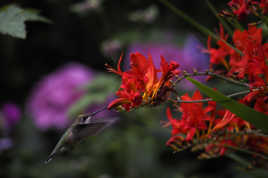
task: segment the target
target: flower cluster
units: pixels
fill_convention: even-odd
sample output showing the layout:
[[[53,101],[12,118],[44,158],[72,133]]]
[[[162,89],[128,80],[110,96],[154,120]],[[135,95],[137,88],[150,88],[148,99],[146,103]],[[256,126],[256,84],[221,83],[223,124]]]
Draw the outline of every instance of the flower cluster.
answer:
[[[21,119],[21,114],[22,116],[21,110],[16,104],[9,102],[8,102],[4,104],[0,110],[0,153],[13,147],[12,133],[11,135],[11,133],[16,125]]]
[[[256,145],[260,144],[252,144],[252,138],[250,133],[254,131],[253,126],[235,115],[228,110],[224,109],[218,110],[216,108],[216,102],[212,101],[209,101],[207,107],[202,103],[197,102],[191,103],[181,103],[180,105],[176,105],[178,109],[182,114],[180,119],[176,119],[172,117],[171,111],[168,107],[167,111],[167,115],[169,122],[172,127],[172,137],[168,140],[167,145],[170,146],[176,150],[184,149],[192,146],[192,151],[205,149],[203,150],[207,151],[199,156],[202,158],[208,158],[223,155],[228,147],[246,147],[249,149],[255,149]],[[180,98],[185,102],[190,101],[201,100],[203,99],[199,91],[197,89],[191,98],[187,93]],[[268,145],[268,142],[262,144]],[[262,139],[262,137],[258,137],[258,139]],[[266,153],[268,149],[265,149]]]
[[[262,14],[266,14],[268,11],[268,1],[266,0],[259,0],[261,1],[253,0],[231,0],[228,4],[229,6],[232,10],[233,14],[237,16],[239,20],[247,16],[251,13],[254,14],[258,14],[258,11],[261,11]]]
[[[176,149],[192,147],[192,150],[198,150],[202,149],[206,152],[200,155],[203,158],[213,157],[223,155],[228,148],[234,148],[245,149],[262,153],[267,153],[268,149],[268,141],[267,137],[256,134],[256,129],[249,123],[236,116],[236,115],[225,109],[218,110],[216,106],[216,102],[210,101],[207,106],[203,106],[203,103],[194,102],[194,101],[203,99],[199,91],[196,91],[191,99],[187,93],[181,97],[182,102],[180,105],[176,104],[177,108],[182,114],[180,119],[174,119],[171,114],[170,109],[167,110],[167,116],[172,127],[172,136],[166,144]],[[227,44],[228,36],[224,33],[223,26],[220,26],[220,38],[217,42],[218,49],[211,46],[211,37],[208,38],[208,49],[206,50],[210,55],[210,67],[212,71],[215,67],[216,72],[228,78],[239,81],[248,81],[244,84],[251,90],[248,94],[238,101],[260,112],[268,114],[268,106],[267,102],[268,98],[268,90],[267,86],[268,82],[268,67],[267,63],[268,55],[268,43],[262,43],[262,29],[253,26],[249,26],[247,31],[235,30],[232,37],[233,44]],[[195,103],[186,103],[190,101]]]
[[[170,108],[166,110],[168,121],[165,126],[172,126],[171,137],[167,142],[167,145],[178,151],[189,148],[193,151],[203,151],[199,157],[204,158],[219,157],[232,150],[246,150],[250,153],[254,153],[254,156],[268,153],[268,136],[263,135],[253,124],[246,121],[236,115],[227,109],[221,107],[214,101],[210,98],[204,99],[197,89],[191,98],[187,93],[182,96],[177,96],[176,100],[169,98],[173,102],[177,112],[180,112],[179,118],[174,118]],[[223,25],[220,25],[219,35],[212,36],[216,41],[217,47],[213,47],[211,41],[212,37],[208,37],[207,49],[204,51],[210,55],[210,70],[203,72],[199,72],[195,71],[191,74],[186,71],[173,83],[175,84],[190,76],[209,75],[209,79],[215,76],[235,84],[243,85],[247,89],[237,101],[260,112],[268,115],[268,43],[263,42],[262,29],[256,26],[257,23],[249,24],[246,30],[235,29],[230,40],[229,36],[224,31]],[[109,104],[108,109],[122,109],[128,111],[143,105],[156,105],[161,103],[166,100],[169,92],[175,90],[170,80],[180,72],[176,69],[180,66],[175,61],[166,62],[165,58],[161,56],[160,68],[155,67],[151,55],[148,58],[137,52],[130,54],[130,69],[124,72],[120,68],[122,56],[119,61],[117,71],[109,66],[108,70],[121,76],[122,83],[117,93],[118,98],[113,101]],[[263,15],[267,12],[268,0],[255,1],[257,0],[233,0],[227,4],[232,8],[233,12],[239,19],[251,13],[259,13]],[[176,55],[183,56],[177,51]],[[157,73],[161,71],[161,76]]]
[[[18,123],[21,118],[21,111],[19,107],[15,104],[11,103],[6,103],[2,106],[1,111],[1,113],[3,117],[4,118],[0,118],[0,119],[4,119],[3,120],[4,129],[9,130]]]
[[[265,85],[267,82],[268,76],[267,74],[268,68],[266,64],[266,60],[268,56],[268,43],[262,44],[262,29],[255,26],[249,26],[248,29],[243,31],[239,30],[235,30],[232,38],[235,49],[226,44],[228,36],[224,34],[223,28],[224,27],[220,26],[220,34],[221,40],[218,40],[217,45],[218,43],[219,48],[212,48],[210,42],[210,37],[208,43],[208,51],[211,56],[211,68],[213,64],[214,65],[223,64],[228,72],[227,76],[236,77],[239,79],[243,79],[247,76],[249,81],[252,86],[256,86]],[[227,62],[227,56],[230,59]],[[236,51],[239,50],[239,52]]]
[[[175,35],[167,33],[165,37],[166,40],[170,40],[167,42],[163,42],[159,43],[159,42],[135,43],[129,46],[128,53],[129,54],[133,52],[140,51],[138,52],[147,57],[148,53],[151,55],[156,68],[159,68],[161,59],[160,56],[162,56],[168,61],[174,60],[180,64],[180,70],[183,71],[192,72],[194,68],[199,71],[203,71],[207,69],[209,65],[208,55],[200,50],[205,47],[201,43],[194,35],[190,35],[186,38],[184,42],[183,47],[177,47],[179,46],[170,42],[172,38],[175,38]],[[188,90],[194,90],[195,88],[192,83],[186,81],[182,81],[180,85],[178,85],[179,89]],[[194,78],[201,82],[205,82],[206,76],[199,76]],[[128,67],[128,63],[124,66]]]
[[[220,33],[221,39],[217,43],[220,48],[212,48],[210,44],[210,37],[208,43],[208,51],[211,56],[210,61],[212,69],[215,66],[222,65],[225,67],[225,71],[218,71],[225,74],[226,76],[241,80],[247,80],[252,90],[253,91],[243,98],[243,102],[249,105],[255,102],[254,107],[257,111],[266,112],[265,110],[268,106],[266,103],[268,90],[267,86],[268,82],[268,67],[267,63],[268,55],[268,43],[262,44],[262,29],[255,26],[249,26],[248,29],[243,31],[239,30],[235,30],[232,38],[234,47],[240,51],[240,54],[233,48],[227,45],[226,42],[228,36],[224,34],[223,28],[224,27],[220,26]]]
[[[88,68],[80,64],[72,63],[63,67],[57,71],[47,76],[38,83],[34,89],[29,99],[28,105],[28,109],[32,115],[34,122],[39,129],[45,130],[51,128],[56,128],[60,129],[64,128],[68,125],[69,121],[68,116],[68,109],[86,92],[80,89],[93,79],[94,75],[92,71]]]
[[[148,58],[137,52],[130,54],[130,70],[123,72],[120,67],[123,58],[121,56],[118,63],[117,70],[116,70],[108,66],[108,70],[117,74],[121,76],[122,80],[122,84],[116,94],[118,98],[114,100],[108,105],[108,109],[123,109],[128,111],[141,105],[156,105],[166,100],[168,93],[172,90],[173,84],[172,86],[171,80],[174,76],[179,74],[179,69],[178,71],[179,64],[174,61],[167,62],[164,57],[161,57],[160,69],[157,69],[154,64],[151,55]],[[159,71],[161,73],[161,77],[159,79],[158,75]]]
[[[181,117],[178,119],[173,118],[170,109],[167,109],[167,115],[169,122],[172,127],[172,136],[166,144],[176,150],[186,149],[190,147],[193,151],[200,150],[206,151],[199,156],[202,158],[209,158],[223,155],[232,149],[242,149],[259,154],[268,154],[268,136],[260,135],[254,126],[226,109],[219,109],[218,105],[213,101],[209,101],[207,105],[201,102],[203,99],[199,91],[196,91],[191,98],[188,94],[181,96],[180,104],[175,102],[176,110],[181,112]],[[204,51],[210,54],[210,70],[215,72],[220,75],[229,79],[243,83],[249,90],[248,94],[238,100],[238,102],[253,108],[257,111],[264,113],[268,115],[268,67],[267,63],[268,55],[268,43],[263,43],[262,29],[254,25],[250,24],[246,30],[235,29],[232,36],[232,42],[230,42],[229,36],[225,33],[222,24],[220,27],[217,43],[217,48],[212,47],[210,36],[208,39],[207,45],[208,49]],[[257,11],[257,7],[261,9],[263,14],[267,12],[267,5],[268,1],[233,0],[228,4],[232,9],[234,14],[241,18],[249,13]]]

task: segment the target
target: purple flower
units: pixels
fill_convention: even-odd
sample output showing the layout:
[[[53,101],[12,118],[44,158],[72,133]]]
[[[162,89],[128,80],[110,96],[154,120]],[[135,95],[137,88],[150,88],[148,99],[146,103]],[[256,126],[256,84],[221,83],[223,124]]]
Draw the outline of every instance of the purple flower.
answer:
[[[12,103],[7,103],[5,104],[4,104],[1,111],[4,118],[4,125],[6,129],[9,129],[13,127],[11,126],[13,126],[20,120],[21,116],[21,112],[18,106]]]
[[[50,128],[64,128],[68,125],[69,121],[67,114],[67,112],[72,104],[74,104],[85,92],[81,90],[83,86],[93,79],[94,74],[90,69],[82,65],[74,63],[72,63],[63,67],[57,71],[47,76],[41,80],[33,90],[32,94],[30,97],[28,105],[28,110],[31,114],[37,127],[44,130]]]
[[[8,149],[12,147],[13,145],[12,140],[8,138],[0,138],[0,152]]]
[[[176,45],[169,43],[138,43],[131,45],[128,51],[128,55],[129,54],[133,52],[139,52],[144,55],[148,57],[148,55],[151,55],[154,61],[155,66],[158,68],[160,67],[160,61],[161,61],[160,57],[161,55],[168,61],[173,60],[179,63],[180,65],[180,70],[185,70],[189,72],[190,72],[194,69],[197,69],[199,71],[203,71],[209,68],[209,62],[208,57],[207,55],[201,52],[203,47],[202,46],[202,45],[195,37],[191,35],[186,40],[183,48],[180,48]],[[183,89],[191,90],[195,87],[190,82],[186,81],[182,81],[179,86],[182,86]],[[206,79],[203,77],[195,77],[197,78],[194,78],[203,81]],[[127,68],[129,64],[126,64]],[[130,60],[125,60],[128,61]]]
[[[208,55],[202,52],[202,48],[203,50],[204,48],[197,38],[196,38],[192,35],[188,37],[184,45],[184,47],[182,51],[183,52],[182,56],[182,60],[177,60],[177,62],[179,62],[182,70],[186,70],[188,72],[192,72],[193,69],[196,69],[198,71],[204,71],[208,69],[209,67],[209,60]],[[178,85],[183,86],[184,89],[191,90],[195,89],[195,86],[191,83],[188,81],[184,80]],[[206,76],[203,76],[199,77],[193,77],[193,78],[202,82],[205,82]]]
[[[193,68],[197,69],[198,71],[202,71],[208,69],[209,65],[209,62],[208,55],[202,52],[202,49],[204,49],[203,45],[198,41],[199,40],[192,35],[188,37],[184,45],[184,47],[182,51],[183,53],[181,64],[182,69],[188,71],[188,72],[192,71]],[[180,60],[177,61],[180,62]]]

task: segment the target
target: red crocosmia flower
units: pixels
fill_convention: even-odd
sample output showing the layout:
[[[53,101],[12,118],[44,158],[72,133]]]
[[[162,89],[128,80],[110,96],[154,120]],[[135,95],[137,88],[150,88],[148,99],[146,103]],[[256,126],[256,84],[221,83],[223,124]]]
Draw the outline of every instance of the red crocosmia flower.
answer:
[[[262,13],[265,14],[268,12],[268,0],[261,0],[260,4],[259,2],[259,7],[262,9]]]
[[[248,136],[247,145],[249,147],[256,152],[268,154],[268,137],[260,136],[251,134],[251,135]]]
[[[186,123],[185,128],[189,129],[190,128],[196,128],[200,130],[203,130],[207,128],[205,121],[209,118],[206,114],[204,109],[203,108],[203,103],[181,103],[180,108],[181,113],[182,111],[182,120]],[[200,100],[202,99],[201,93],[197,90],[198,91],[195,91],[192,98],[187,94],[184,95],[180,98],[185,101]]]
[[[170,146],[175,143],[181,144],[184,140],[184,137],[179,135],[175,136],[172,136],[166,143],[167,146]]]
[[[214,49],[216,48],[211,48],[210,43],[210,37],[208,40],[208,48],[207,52],[210,53],[210,68],[217,64],[223,64],[228,71],[227,76],[235,77],[241,79],[248,78],[250,86],[254,88],[263,86],[267,85],[268,81],[268,67],[267,63],[268,55],[268,43],[262,44],[262,29],[252,25],[249,25],[248,30],[240,31],[242,30],[235,30],[232,38],[234,45],[234,47],[241,51],[242,55],[224,43],[223,39],[226,41],[228,36],[223,34],[224,32],[221,25],[220,27],[220,35],[221,39],[217,43],[220,48]],[[225,60],[229,58],[229,61]]]
[[[239,19],[241,19],[245,17],[250,14],[251,10],[251,6],[254,4],[253,0],[233,0],[228,3],[228,4],[231,8],[233,12],[238,18]]]
[[[261,88],[260,89],[251,91],[250,93],[243,97],[242,102],[248,105],[254,106],[254,109],[257,111],[264,113],[268,115],[268,95],[267,97],[268,92],[268,88],[265,86]]]
[[[166,113],[168,119],[170,124],[171,124],[172,128],[172,133],[171,131],[172,136],[179,134],[181,132],[180,129],[180,125],[181,127],[180,121],[174,118],[173,118],[171,113],[170,108],[167,108]]]
[[[234,119],[236,116],[234,114],[227,110],[224,115],[222,119],[218,121],[216,125],[214,126],[213,131],[215,131],[219,129],[225,128],[225,126],[231,122],[233,118]]]
[[[210,67],[213,68],[211,67],[215,64],[223,64],[228,70],[228,66],[226,61],[225,58],[230,52],[231,48],[223,41],[226,41],[228,37],[228,35],[226,35],[225,36],[223,27],[220,23],[220,30],[219,34],[220,36],[220,40],[217,41],[217,45],[220,47],[218,49],[214,48],[211,47],[211,38],[209,35],[207,43],[208,49],[204,51],[210,54]]]
[[[130,55],[130,69],[124,72],[120,70],[120,65],[122,61],[122,55],[120,58],[116,70],[108,66],[108,70],[117,74],[121,76],[122,82],[120,87],[116,94],[119,97],[113,101],[108,105],[108,109],[116,108],[117,109],[122,108],[128,111],[133,108],[140,106],[141,104],[148,105],[156,105],[166,100],[169,92],[172,91],[172,85],[171,80],[174,76],[179,74],[179,70],[177,69],[180,65],[175,62],[171,60],[169,64],[162,56],[161,59],[160,69],[156,69],[156,68],[150,55],[148,58],[137,52]],[[158,75],[159,71],[161,73],[161,77],[159,79]]]
[[[201,100],[202,96],[197,90],[191,98],[187,93],[181,97],[182,100],[191,102],[182,103],[177,107],[182,114],[179,119],[173,118],[169,107],[167,110],[167,115],[169,123],[172,127],[171,137],[166,144],[176,151],[179,151],[191,147],[193,151],[204,150],[204,153],[200,154],[199,158],[208,158],[222,156],[228,151],[234,151],[229,147],[234,147],[240,149],[245,149],[254,151],[258,153],[268,153],[268,137],[257,135],[254,134],[254,127],[247,122],[236,116],[236,115],[225,109],[217,110],[215,101],[210,101],[205,108],[202,103],[195,103],[194,100]],[[264,94],[264,91],[257,90],[251,92],[239,102],[248,105],[248,102],[255,102],[255,109],[262,112],[267,111],[268,107],[266,103],[267,97],[258,97]]]
[[[232,75],[234,74],[239,78],[244,78],[246,74],[249,80],[252,87],[257,87],[264,86],[267,81],[268,77],[268,67],[266,63],[266,58],[268,53],[267,48],[267,44],[262,45],[262,29],[255,26],[249,26],[247,30],[242,31],[238,30],[234,31],[233,40],[235,47],[239,49],[243,54],[242,56],[234,52],[230,54],[230,61],[229,63],[231,67],[230,72],[229,70],[228,75]]]
[[[199,131],[206,130],[207,128],[206,122],[211,119],[207,113],[205,109],[203,109],[203,103],[181,103],[180,107],[179,108],[182,113],[180,120],[175,119],[172,117],[169,107],[167,110],[167,116],[172,126],[172,135],[174,136],[180,134],[184,135],[186,136],[185,140],[187,141],[191,141],[196,134],[199,135]],[[181,98],[182,100],[187,101],[198,100],[202,99],[202,97],[199,91],[195,91],[195,92],[192,98],[187,94],[183,95]]]
[[[263,97],[258,97],[256,100],[254,107],[254,109],[260,112],[262,112],[268,115],[268,105],[267,100],[268,102],[268,96],[261,96]]]
[[[238,131],[243,128],[246,127],[248,129],[252,128],[251,127],[250,124],[246,121],[245,121],[238,117],[234,114],[232,113],[228,110],[226,110],[224,115],[222,119],[219,119],[215,126],[214,125],[213,131],[215,131],[221,129],[226,129],[230,131]]]
[[[262,38],[262,29],[260,28],[255,27],[257,26],[250,25],[248,28],[248,30],[241,31],[236,29],[233,35],[233,41],[236,47],[237,48],[243,52],[252,48],[253,47],[259,47],[260,44],[261,46]]]

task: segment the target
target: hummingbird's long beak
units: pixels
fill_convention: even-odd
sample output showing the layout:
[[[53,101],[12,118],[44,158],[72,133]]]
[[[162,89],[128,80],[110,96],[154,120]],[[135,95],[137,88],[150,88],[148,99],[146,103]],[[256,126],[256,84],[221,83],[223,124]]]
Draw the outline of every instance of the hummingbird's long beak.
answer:
[[[107,108],[106,104],[104,107],[92,113],[87,114],[90,116],[94,116],[99,113],[107,109]]]

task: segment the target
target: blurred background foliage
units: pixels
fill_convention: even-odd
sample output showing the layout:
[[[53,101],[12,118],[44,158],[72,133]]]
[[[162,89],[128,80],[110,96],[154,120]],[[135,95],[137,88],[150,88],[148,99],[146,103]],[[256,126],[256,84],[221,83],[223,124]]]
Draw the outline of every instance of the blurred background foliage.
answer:
[[[52,124],[50,120],[57,120],[57,115],[50,114],[46,126],[38,124],[30,105],[32,98],[38,97],[34,94],[54,76],[59,75],[61,68],[70,62],[85,66],[93,74],[82,84],[78,88],[83,90],[79,100],[73,98],[64,111],[72,118],[77,114],[95,110],[105,105],[105,101],[114,98],[112,94],[119,86],[119,78],[107,73],[104,64],[115,66],[122,51],[126,54],[132,51],[131,46],[135,44],[172,44],[182,51],[189,35],[192,35],[205,46],[207,37],[201,35],[198,31],[176,16],[156,0],[119,0],[115,1],[107,0],[21,0],[11,1],[5,0],[0,2],[0,7],[13,3],[23,8],[33,8],[40,11],[41,15],[50,20],[50,24],[39,22],[26,22],[27,38],[23,40],[6,35],[0,34],[0,76],[1,84],[0,107],[2,108],[0,118],[0,177],[28,177],[71,177],[96,177],[101,178],[124,177],[132,178],[151,177],[197,178],[252,177],[244,168],[226,158],[207,160],[196,160],[197,154],[186,151],[174,154],[164,145],[170,135],[168,128],[161,128],[160,120],[165,120],[165,107],[145,108],[127,113],[115,114],[121,119],[109,129],[97,136],[89,138],[75,148],[73,152],[57,158],[48,164],[43,164],[47,157],[66,128],[65,123],[59,126],[57,122]],[[217,21],[203,1],[190,0],[186,1],[179,1],[173,0],[172,3],[202,24],[213,30],[218,26]],[[54,79],[62,84],[51,83],[56,88],[49,89],[39,99],[40,103],[47,102],[49,109],[67,105],[63,100],[64,95],[57,100],[57,91],[69,91],[69,88],[58,88],[69,82]],[[217,9],[223,9],[228,1],[211,1]],[[4,110],[5,106],[11,103],[15,103],[16,108],[8,111]],[[9,127],[4,121],[9,117],[15,118],[19,115],[19,119],[13,119]],[[197,61],[192,65],[197,67],[201,63]],[[75,77],[63,75],[65,79]],[[36,106],[38,111],[39,104],[33,102]],[[13,113],[12,117],[4,113]],[[186,55],[174,54],[175,57]],[[109,117],[109,114],[100,117]]]

